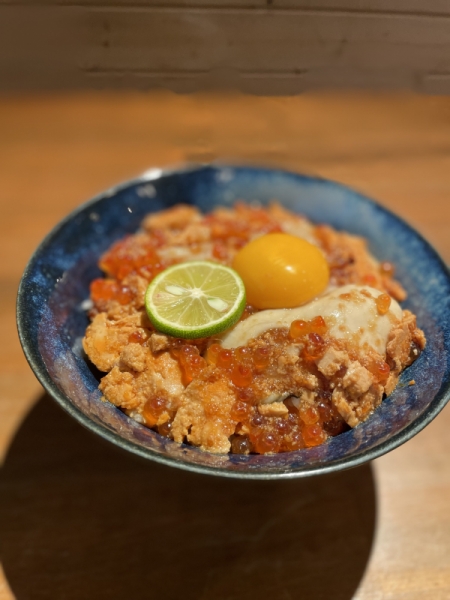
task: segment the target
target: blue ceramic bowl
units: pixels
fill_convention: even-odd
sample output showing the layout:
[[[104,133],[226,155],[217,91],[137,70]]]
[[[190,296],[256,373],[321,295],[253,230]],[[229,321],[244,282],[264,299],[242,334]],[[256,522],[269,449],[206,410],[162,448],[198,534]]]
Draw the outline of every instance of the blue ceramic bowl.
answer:
[[[448,270],[432,247],[415,231],[400,219],[374,202],[343,186],[326,180],[271,169],[222,166],[201,166],[169,171],[151,170],[139,178],[102,194],[75,210],[50,233],[34,254],[23,276],[18,295],[17,315],[19,334],[26,356],[37,377],[49,394],[71,415],[83,425],[114,444],[143,457],[165,464],[199,472],[230,477],[261,479],[297,477],[330,472],[362,464],[395,448],[415,435],[437,415],[449,399],[450,375],[450,279]],[[97,266],[98,257],[115,241],[137,229],[144,215],[182,202],[196,205],[203,211],[209,211],[217,205],[231,206],[236,199],[257,200],[264,204],[276,198],[289,209],[304,214],[315,222],[324,222],[367,238],[370,249],[379,259],[395,262],[397,276],[409,293],[404,306],[417,314],[419,326],[425,330],[428,345],[420,357],[403,375],[396,389],[366,422],[319,447],[276,455],[212,455],[190,446],[177,444],[136,423],[111,404],[102,401],[97,379],[82,351],[81,340],[89,321],[81,305],[88,298],[90,282],[101,274]],[[411,378],[417,383],[413,386],[406,385]]]

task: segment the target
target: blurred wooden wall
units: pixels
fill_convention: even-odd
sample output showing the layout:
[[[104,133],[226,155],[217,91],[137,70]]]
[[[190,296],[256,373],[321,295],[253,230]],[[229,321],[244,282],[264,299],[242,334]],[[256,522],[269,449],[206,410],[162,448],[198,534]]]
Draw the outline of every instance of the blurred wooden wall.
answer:
[[[162,87],[182,91],[228,86],[250,92],[269,94],[297,93],[306,89],[340,87],[411,90],[429,93],[450,93],[450,0],[46,0],[0,0],[0,91],[82,88],[149,88]]]

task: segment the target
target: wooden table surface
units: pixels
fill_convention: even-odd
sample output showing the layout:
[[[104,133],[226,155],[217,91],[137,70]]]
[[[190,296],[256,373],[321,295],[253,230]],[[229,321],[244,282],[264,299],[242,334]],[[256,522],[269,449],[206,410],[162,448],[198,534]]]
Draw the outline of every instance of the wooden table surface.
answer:
[[[31,253],[50,228],[79,203],[114,184],[154,166],[224,158],[281,166],[336,179],[372,196],[410,222],[433,243],[446,261],[450,263],[450,99],[392,95],[309,95],[293,98],[261,98],[229,95],[95,94],[0,98],[0,332],[0,450],[3,460],[0,484],[0,530],[1,548],[0,599],[198,598],[220,600],[226,598],[401,600],[450,599],[450,406],[409,443],[366,466],[336,475],[306,481],[243,483],[199,476],[140,462],[96,439],[74,422],[46,397],[23,357],[15,329],[15,297],[19,279]]]

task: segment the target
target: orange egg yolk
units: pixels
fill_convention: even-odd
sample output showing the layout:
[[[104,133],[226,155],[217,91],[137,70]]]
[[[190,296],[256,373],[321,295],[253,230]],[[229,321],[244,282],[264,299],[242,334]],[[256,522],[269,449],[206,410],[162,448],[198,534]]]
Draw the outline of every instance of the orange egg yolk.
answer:
[[[239,273],[245,284],[248,303],[260,309],[281,308],[289,308],[301,305],[312,299],[325,290],[329,280],[329,268],[323,253],[319,248],[305,240],[286,233],[271,233],[257,238],[246,245],[236,254],[232,266]]]

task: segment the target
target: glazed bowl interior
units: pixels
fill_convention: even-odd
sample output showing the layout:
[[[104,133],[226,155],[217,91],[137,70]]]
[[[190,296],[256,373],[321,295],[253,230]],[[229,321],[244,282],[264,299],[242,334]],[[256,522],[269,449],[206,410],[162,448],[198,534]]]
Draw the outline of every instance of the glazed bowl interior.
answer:
[[[201,166],[169,171],[151,170],[141,177],[102,194],[74,211],[49,234],[34,254],[25,272],[19,289],[17,311],[19,335],[28,361],[43,386],[62,407],[86,427],[124,449],[149,459],[194,471],[231,477],[254,478],[298,477],[329,472],[358,465],[381,455],[407,441],[436,416],[449,398],[450,298],[450,280],[448,271],[437,254],[421,236],[400,219],[372,201],[341,185],[325,180],[282,171],[261,168],[218,166]],[[110,403],[102,401],[98,387],[99,375],[83,354],[81,341],[89,321],[83,304],[89,296],[89,283],[101,274],[97,265],[99,256],[116,240],[137,230],[145,214],[167,208],[181,202],[197,205],[204,213],[219,205],[230,206],[238,199],[265,204],[276,198],[288,209],[305,215],[315,222],[323,222],[367,238],[370,251],[379,259],[393,262],[396,267],[396,276],[409,293],[403,307],[414,311],[427,338],[427,346],[417,361],[404,372],[397,387],[368,420],[354,429],[335,437],[318,447],[274,455],[212,455],[187,445],[176,443],[135,422]],[[407,385],[413,379],[416,385]]]

